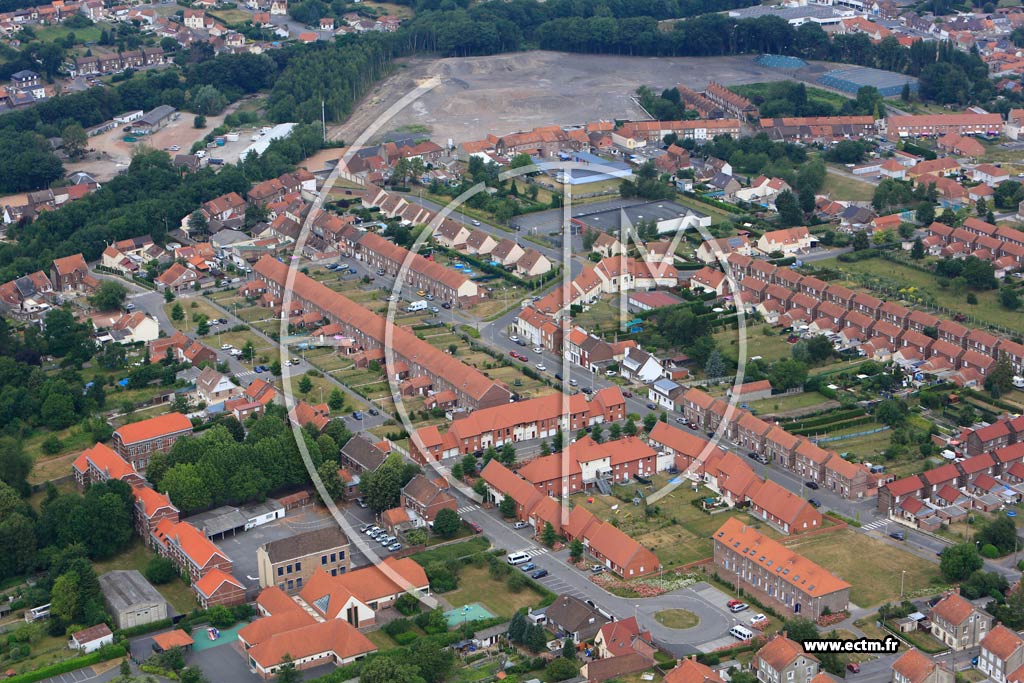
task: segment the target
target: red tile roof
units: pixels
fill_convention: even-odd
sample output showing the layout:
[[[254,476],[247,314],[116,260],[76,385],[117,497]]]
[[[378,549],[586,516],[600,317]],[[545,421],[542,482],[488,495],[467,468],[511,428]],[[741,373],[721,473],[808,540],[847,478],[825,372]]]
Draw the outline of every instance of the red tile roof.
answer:
[[[276,634],[247,650],[246,654],[265,670],[279,665],[286,655],[296,660],[327,652],[333,653],[337,658],[344,660],[376,651],[376,646],[364,635],[346,621],[339,619],[332,619]]]
[[[221,586],[226,583],[243,590],[245,587],[234,577],[219,569],[214,568],[197,581],[194,585],[197,591],[208,598],[214,595]]]
[[[180,413],[170,413],[160,416],[125,425],[113,433],[121,438],[122,443],[129,445],[180,432],[192,430],[192,423],[186,416]]]
[[[135,468],[110,448],[103,444],[97,443],[93,447],[82,452],[74,462],[73,467],[83,474],[88,471],[90,462],[97,469],[104,473],[110,478],[119,480],[131,475],[137,475]]]

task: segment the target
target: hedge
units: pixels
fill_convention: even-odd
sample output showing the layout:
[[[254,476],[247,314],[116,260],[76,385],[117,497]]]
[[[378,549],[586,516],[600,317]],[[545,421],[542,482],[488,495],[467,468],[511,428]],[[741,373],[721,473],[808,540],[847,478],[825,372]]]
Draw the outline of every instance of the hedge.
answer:
[[[810,434],[826,433],[863,425],[876,423],[875,419],[871,416],[864,416],[856,418],[832,423],[827,425],[828,429],[824,429],[825,425],[815,427],[791,428],[786,428],[790,433],[800,436],[806,436]]]
[[[65,673],[113,659],[124,657],[127,649],[120,645],[109,645],[89,654],[67,660],[32,671],[23,673],[6,679],[7,683],[32,683]]]
[[[125,629],[118,630],[114,632],[115,638],[119,640],[132,638],[168,628],[173,627],[173,620],[169,618]]]

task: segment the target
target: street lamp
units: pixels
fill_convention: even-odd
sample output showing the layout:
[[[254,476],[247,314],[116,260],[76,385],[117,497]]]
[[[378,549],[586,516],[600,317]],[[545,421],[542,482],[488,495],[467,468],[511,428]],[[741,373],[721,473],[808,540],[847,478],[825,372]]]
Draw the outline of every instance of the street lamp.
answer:
[[[901,570],[901,589],[900,593],[901,601],[902,601],[904,594],[904,585],[906,570]]]

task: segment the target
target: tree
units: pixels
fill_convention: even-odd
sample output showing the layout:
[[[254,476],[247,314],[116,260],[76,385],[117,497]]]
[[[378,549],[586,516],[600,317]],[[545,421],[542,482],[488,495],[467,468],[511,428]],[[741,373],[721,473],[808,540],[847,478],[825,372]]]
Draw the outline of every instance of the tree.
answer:
[[[417,667],[413,664],[400,662],[394,657],[385,655],[374,658],[361,668],[359,675],[360,683],[426,683],[425,679],[420,675]]]
[[[373,472],[363,472],[360,486],[369,508],[378,513],[399,505],[401,488],[404,484],[403,477],[404,464],[399,453],[393,453]]]
[[[433,525],[433,531],[439,536],[443,538],[452,538],[457,534],[461,526],[461,520],[457,511],[446,508],[441,510],[436,514]]]
[[[908,405],[903,401],[892,399],[887,399],[878,404],[875,409],[874,416],[876,420],[882,423],[893,427],[903,424],[909,413]]]
[[[78,622],[83,613],[82,598],[80,588],[80,576],[74,571],[61,574],[54,583],[51,592],[51,614],[65,624],[69,624]]]
[[[1017,310],[1020,306],[1020,299],[1016,291],[1008,287],[1003,287],[999,293],[999,300],[1001,305],[1008,310],[1013,311]]]
[[[192,110],[196,113],[202,115],[215,115],[220,113],[227,105],[227,100],[213,85],[204,85],[199,88],[193,96],[191,106]]]
[[[24,451],[22,442],[12,437],[0,437],[0,480],[24,496],[29,496],[30,490],[26,480],[32,468],[33,462],[32,457]]]
[[[993,369],[986,375],[984,383],[985,389],[990,392],[993,398],[998,398],[1007,393],[1013,389],[1013,383],[1014,371],[1006,355],[1002,354],[997,361]]]
[[[247,361],[252,362],[254,358],[255,349],[253,343],[251,339],[247,339],[242,348],[242,358]]]
[[[710,379],[716,379],[725,375],[726,371],[725,363],[721,355],[717,350],[713,350],[709,356],[705,365],[705,376]]]
[[[658,421],[658,415],[652,412],[646,414],[643,419],[644,429],[648,433],[654,428]]]
[[[603,428],[600,423],[597,423],[592,426],[590,434],[591,439],[596,443],[602,443],[604,439]]]
[[[506,494],[499,504],[498,508],[503,517],[508,518],[513,518],[516,514],[516,504],[514,499],[510,496]]]
[[[165,472],[160,481],[159,488],[170,496],[176,506],[184,512],[189,512],[211,506],[212,500],[212,495],[197,465],[189,463],[180,463],[173,466]]]
[[[335,387],[327,398],[327,402],[328,406],[331,410],[336,412],[345,410],[345,396],[338,387]]]
[[[579,672],[579,665],[574,661],[563,657],[559,657],[551,661],[547,666],[545,670],[547,679],[551,681],[560,681],[575,677]]]
[[[61,137],[65,151],[71,159],[77,160],[84,156],[88,146],[88,139],[85,131],[80,124],[75,123],[67,126],[62,130]]]
[[[622,434],[626,436],[636,436],[638,429],[636,425],[635,421],[632,417],[628,417],[622,429]]]
[[[795,359],[782,359],[773,363],[768,374],[774,390],[782,391],[801,386],[807,381],[808,373],[807,367],[805,363]]]
[[[974,572],[982,568],[983,562],[974,543],[963,543],[946,547],[942,552],[940,559],[940,571],[948,581],[961,581],[966,579]]]
[[[922,241],[919,237],[914,240],[911,250],[911,258],[914,260],[919,260],[923,259],[925,255],[925,252]]]
[[[207,121],[206,116],[202,115],[196,115],[193,120],[193,125],[195,129],[203,129],[207,126]]]
[[[983,545],[990,544],[994,546],[1003,554],[1013,552],[1017,543],[1016,528],[1013,520],[1005,516],[995,518],[984,524],[975,536],[975,540]]]
[[[180,303],[175,303],[171,311],[171,316],[172,320],[181,322],[185,317],[183,308]]]
[[[791,227],[799,225],[803,223],[803,213],[795,196],[788,189],[779,194],[775,201],[776,209],[778,213],[778,222],[781,227]]]
[[[173,580],[177,575],[177,570],[175,565],[169,558],[158,556],[151,559],[144,570],[144,574],[147,580],[156,585],[166,584]]]
[[[584,552],[584,547],[582,542],[578,539],[574,539],[570,544],[570,558],[572,562],[576,563],[581,560]]]
[[[816,626],[813,621],[800,617],[794,617],[785,621],[783,628],[790,639],[798,643],[801,643],[808,640],[814,640],[820,637]]]
[[[555,543],[557,539],[553,525],[549,522],[545,522],[541,536],[542,543],[548,547],[552,547]]]
[[[313,388],[313,384],[311,379],[307,375],[303,375],[298,384],[298,389],[300,393],[305,394],[309,394]]]

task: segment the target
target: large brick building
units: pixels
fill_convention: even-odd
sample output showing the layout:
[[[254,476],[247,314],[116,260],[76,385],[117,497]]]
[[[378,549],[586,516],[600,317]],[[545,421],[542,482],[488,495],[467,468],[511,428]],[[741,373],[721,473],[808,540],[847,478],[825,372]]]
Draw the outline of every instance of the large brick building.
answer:
[[[779,605],[788,613],[799,614],[815,621],[827,608],[832,614],[848,610],[850,585],[813,562],[760,533],[737,518],[729,518],[714,535],[714,562],[717,570],[738,587]]]
[[[156,452],[168,452],[178,438],[192,433],[192,422],[182,413],[169,413],[163,415],[122,426],[113,433],[113,442],[115,451],[139,471],[143,473],[150,458]]]

